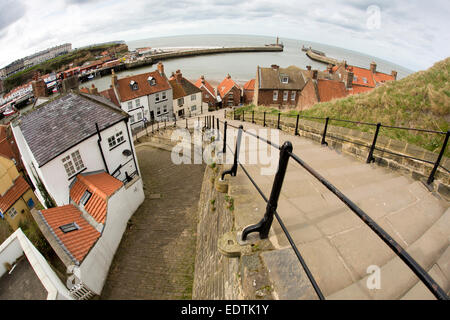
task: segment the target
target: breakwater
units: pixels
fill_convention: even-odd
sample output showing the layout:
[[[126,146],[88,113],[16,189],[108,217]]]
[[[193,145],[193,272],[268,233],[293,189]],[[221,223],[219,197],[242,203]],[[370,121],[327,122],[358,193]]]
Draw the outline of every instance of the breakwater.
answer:
[[[314,53],[312,50],[308,50],[307,49],[306,54],[310,59],[328,64],[337,65],[343,63],[343,61],[339,61],[339,60]]]

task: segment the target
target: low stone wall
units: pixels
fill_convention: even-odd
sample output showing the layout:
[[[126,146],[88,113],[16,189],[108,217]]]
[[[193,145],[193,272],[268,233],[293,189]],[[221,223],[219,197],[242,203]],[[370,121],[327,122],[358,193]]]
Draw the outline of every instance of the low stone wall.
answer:
[[[379,135],[376,144],[376,148],[373,155],[376,163],[381,166],[387,167],[404,175],[410,176],[417,180],[426,181],[431,173],[434,165],[429,163],[412,159],[407,157],[422,159],[435,163],[438,155],[422,148],[408,143],[392,139]],[[326,139],[329,146],[339,151],[353,156],[365,162],[367,159],[374,137],[373,133],[369,133],[337,126],[328,125]],[[299,118],[298,135],[314,140],[314,141],[321,143],[325,120],[322,122],[311,121]],[[435,175],[435,182],[429,187],[443,195],[446,199],[450,199],[450,174],[442,168],[438,168]],[[280,129],[285,132],[295,135],[296,118],[294,118],[280,116]],[[266,127],[277,128],[278,115],[266,113]],[[264,117],[263,113],[254,113],[254,122],[262,126],[264,122]],[[441,165],[446,168],[450,168],[450,159],[444,156],[441,161]],[[252,122],[252,114],[247,112],[244,116],[244,122]],[[242,115],[235,115],[235,119],[242,120]],[[231,118],[233,113],[227,112],[227,118]],[[390,152],[405,155],[405,157],[388,153]]]

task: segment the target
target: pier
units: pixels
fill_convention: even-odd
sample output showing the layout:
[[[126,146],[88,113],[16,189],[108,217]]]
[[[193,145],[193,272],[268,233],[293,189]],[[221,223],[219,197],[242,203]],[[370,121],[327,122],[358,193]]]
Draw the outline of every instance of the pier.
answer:
[[[344,61],[340,61],[336,59],[328,57],[327,57],[324,55],[317,54],[315,53],[311,50],[307,50],[306,53],[306,54],[310,59],[321,62],[327,64],[337,65],[343,63],[344,63]]]

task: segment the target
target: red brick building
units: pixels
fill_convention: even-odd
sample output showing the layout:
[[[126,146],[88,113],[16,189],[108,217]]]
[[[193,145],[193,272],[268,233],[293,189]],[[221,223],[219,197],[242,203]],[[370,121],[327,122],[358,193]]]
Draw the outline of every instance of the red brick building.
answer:
[[[356,94],[370,91],[375,88],[389,81],[395,81],[397,77],[397,72],[393,70],[390,74],[383,73],[376,70],[377,66],[376,62],[372,62],[369,69],[349,65],[345,64],[338,65],[328,69],[328,72],[331,73],[336,74],[346,82],[347,89],[350,94]]]
[[[195,86],[199,88],[202,92],[202,101],[208,108],[213,107],[215,107],[217,102],[216,95],[214,88],[214,87],[209,84],[205,79],[203,75],[195,82]]]
[[[228,74],[226,78],[218,85],[217,89],[218,97],[220,97],[220,102],[222,102],[222,106],[225,107],[236,106],[240,104],[241,98],[241,89],[239,85],[238,85],[232,80],[230,75]]]
[[[246,104],[251,104],[253,101],[255,85],[255,79],[251,79],[246,83],[244,84],[243,89],[243,102]]]
[[[297,105],[299,95],[306,83],[305,79],[300,68],[293,66],[286,68],[281,68],[277,65],[273,65],[269,68],[262,68],[258,66],[255,81],[253,103],[256,105],[261,105],[277,107],[294,107]]]

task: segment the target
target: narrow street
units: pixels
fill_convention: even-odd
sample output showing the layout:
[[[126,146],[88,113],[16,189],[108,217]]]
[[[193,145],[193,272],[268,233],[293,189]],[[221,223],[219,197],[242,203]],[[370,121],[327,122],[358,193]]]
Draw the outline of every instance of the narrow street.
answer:
[[[170,152],[165,151],[146,146],[141,146],[136,149],[144,183],[145,200],[132,217],[112,263],[109,274],[102,292],[101,299],[191,299],[195,258],[197,217],[198,204],[205,165],[176,165],[172,163]]]

